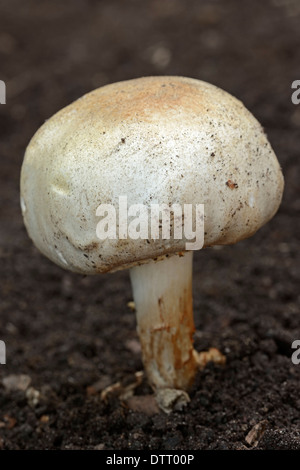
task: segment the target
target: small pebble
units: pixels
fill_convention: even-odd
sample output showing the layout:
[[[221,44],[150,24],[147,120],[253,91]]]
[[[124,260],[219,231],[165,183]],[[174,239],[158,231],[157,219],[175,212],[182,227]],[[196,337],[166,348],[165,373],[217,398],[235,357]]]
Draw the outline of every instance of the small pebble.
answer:
[[[23,374],[21,374],[17,375],[13,374],[7,376],[2,379],[2,383],[6,390],[9,391],[18,391],[16,390],[22,391],[26,391],[26,390],[29,386],[31,382],[31,380],[30,376]]]
[[[37,406],[39,404],[40,398],[40,392],[32,387],[29,387],[26,392],[26,397],[29,405],[33,407]]]
[[[164,388],[166,389],[161,389],[157,391],[156,396],[156,401],[159,408],[167,414],[169,414],[173,411],[179,411],[183,409],[190,401],[189,395],[185,391],[176,389]]]

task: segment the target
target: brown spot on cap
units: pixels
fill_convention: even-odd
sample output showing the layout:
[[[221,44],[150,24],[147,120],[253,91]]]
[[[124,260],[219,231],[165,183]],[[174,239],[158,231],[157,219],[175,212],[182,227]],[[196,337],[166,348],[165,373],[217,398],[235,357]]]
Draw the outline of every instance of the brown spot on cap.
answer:
[[[226,183],[227,186],[231,189],[236,189],[238,188],[238,184],[229,179]]]

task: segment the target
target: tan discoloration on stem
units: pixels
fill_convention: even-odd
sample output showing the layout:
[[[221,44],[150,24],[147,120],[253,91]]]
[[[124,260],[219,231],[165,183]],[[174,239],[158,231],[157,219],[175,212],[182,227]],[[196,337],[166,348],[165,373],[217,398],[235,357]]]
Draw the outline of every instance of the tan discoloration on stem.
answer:
[[[183,257],[175,256],[162,262],[155,263],[157,267],[155,277],[152,276],[152,269],[153,265],[136,268],[136,277],[132,276],[134,295],[136,299],[138,330],[141,342],[144,365],[150,382],[153,388],[168,388],[189,389],[193,382],[197,368],[196,354],[193,348],[193,336],[195,329],[193,317],[192,286],[192,254],[188,253]],[[143,294],[139,289],[139,283],[146,279]],[[143,297],[143,303],[140,302],[140,293]]]

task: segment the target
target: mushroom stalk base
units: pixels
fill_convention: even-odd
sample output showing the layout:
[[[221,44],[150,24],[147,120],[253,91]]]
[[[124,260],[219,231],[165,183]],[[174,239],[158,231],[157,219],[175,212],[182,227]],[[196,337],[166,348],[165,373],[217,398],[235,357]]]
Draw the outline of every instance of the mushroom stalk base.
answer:
[[[183,256],[175,255],[156,262],[152,261],[150,263],[135,267],[130,270],[130,274],[137,315],[137,328],[141,343],[144,366],[151,385],[154,389],[161,388],[172,388],[186,390],[192,385],[197,369],[197,355],[193,347],[193,335],[195,330],[193,316],[192,293],[192,270],[193,252],[187,252]]]

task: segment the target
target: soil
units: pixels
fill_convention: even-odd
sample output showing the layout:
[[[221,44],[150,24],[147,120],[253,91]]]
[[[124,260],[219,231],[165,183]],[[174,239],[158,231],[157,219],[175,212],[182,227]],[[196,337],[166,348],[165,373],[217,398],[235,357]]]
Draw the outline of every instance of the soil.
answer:
[[[300,337],[299,312],[299,253],[298,246],[300,198],[299,181],[300,107],[291,103],[291,83],[300,77],[300,8],[297,0],[216,0],[212,1],[148,0],[65,0],[26,0],[0,0],[0,78],[7,84],[7,104],[0,106],[1,207],[0,246],[1,274],[0,337],[7,346],[7,364],[0,367],[0,448],[8,449],[300,449],[300,366],[291,362],[291,343]],[[253,237],[234,246],[204,250],[196,253],[194,267],[195,347],[200,351],[215,346],[227,357],[225,367],[210,363],[197,377],[188,406],[171,414],[157,413],[146,379],[136,388],[134,398],[126,401],[113,394],[101,401],[100,390],[119,381],[128,385],[142,366],[134,313],[126,304],[132,300],[128,271],[93,277],[85,277],[63,271],[38,253],[26,234],[19,207],[19,174],[25,148],[36,129],[55,112],[91,89],[116,81],[146,75],[184,75],[206,80],[219,86],[240,98],[263,124],[283,169],[286,184],[283,202],[277,215]]]

